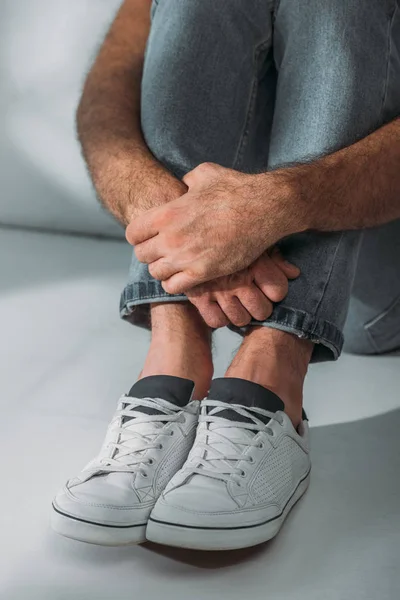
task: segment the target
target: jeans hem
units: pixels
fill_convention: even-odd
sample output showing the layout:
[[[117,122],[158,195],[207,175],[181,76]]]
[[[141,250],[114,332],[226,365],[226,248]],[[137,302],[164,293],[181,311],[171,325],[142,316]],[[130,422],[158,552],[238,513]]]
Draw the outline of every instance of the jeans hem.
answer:
[[[233,331],[243,336],[251,326],[266,326],[291,333],[303,339],[308,339],[314,343],[314,347],[311,362],[324,362],[338,359],[342,351],[344,340],[342,333],[335,324],[315,316],[302,310],[284,306],[284,304],[276,305],[271,316],[263,322],[254,320],[246,327],[227,326]],[[120,303],[120,317],[132,324],[146,329],[150,329],[149,304],[159,302],[178,302],[187,301],[187,297],[183,294],[172,295],[165,293],[159,281],[151,281],[147,282],[137,282],[127,285],[122,293]]]

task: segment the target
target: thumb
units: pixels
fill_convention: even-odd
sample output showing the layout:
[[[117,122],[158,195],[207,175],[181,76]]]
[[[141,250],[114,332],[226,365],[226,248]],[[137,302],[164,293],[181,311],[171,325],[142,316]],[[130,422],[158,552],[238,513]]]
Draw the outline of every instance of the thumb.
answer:
[[[222,168],[222,167],[213,163],[202,163],[185,175],[182,180],[187,186],[189,189],[194,186],[199,187],[207,183],[216,178],[219,174]]]
[[[278,247],[276,245],[270,253],[270,256],[273,261],[280,269],[288,279],[295,279],[299,276],[301,272],[299,268],[295,265],[286,260],[282,255]]]

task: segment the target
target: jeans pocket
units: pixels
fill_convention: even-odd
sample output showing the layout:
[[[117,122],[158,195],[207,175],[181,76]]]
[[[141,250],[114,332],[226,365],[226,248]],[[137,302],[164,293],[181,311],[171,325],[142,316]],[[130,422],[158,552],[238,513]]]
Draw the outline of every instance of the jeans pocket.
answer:
[[[400,295],[389,305],[389,307],[376,317],[365,325],[365,329],[369,334],[378,352],[382,353],[392,351],[400,348]]]

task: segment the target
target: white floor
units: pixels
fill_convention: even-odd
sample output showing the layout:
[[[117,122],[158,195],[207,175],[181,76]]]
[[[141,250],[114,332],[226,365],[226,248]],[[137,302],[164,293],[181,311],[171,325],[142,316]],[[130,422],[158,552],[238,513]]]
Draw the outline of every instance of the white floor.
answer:
[[[52,495],[68,476],[74,475],[97,450],[119,395],[130,387],[140,369],[148,342],[148,334],[118,320],[119,293],[123,285],[130,259],[129,246],[118,242],[0,230],[0,342],[1,395],[0,448],[2,459],[1,504],[0,597],[9,600],[99,600],[145,598],[197,599],[242,598],[277,600],[396,600],[400,595],[400,368],[400,357],[365,358],[345,356],[337,363],[312,366],[307,386],[305,403],[312,426],[313,466],[312,483],[306,497],[297,505],[276,541],[250,551],[220,554],[180,552],[152,546],[111,549],[91,546],[59,538],[48,529],[48,515]],[[216,376],[222,373],[239,339],[227,331],[217,335]]]

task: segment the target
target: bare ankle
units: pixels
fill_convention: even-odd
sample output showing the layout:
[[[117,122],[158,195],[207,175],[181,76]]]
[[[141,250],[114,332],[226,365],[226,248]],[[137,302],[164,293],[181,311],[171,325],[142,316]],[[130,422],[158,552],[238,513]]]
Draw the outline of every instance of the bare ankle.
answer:
[[[173,336],[180,337],[189,337],[192,341],[194,337],[197,341],[203,342],[211,347],[211,330],[204,321],[196,308],[188,302],[164,302],[152,304],[150,308],[152,339],[156,337],[169,337]]]
[[[292,334],[266,327],[254,327],[245,337],[240,348],[225,375],[231,377],[240,377],[260,384],[277,394],[285,404],[285,410],[292,420],[293,424],[297,426],[301,420],[303,391],[303,386],[312,352],[313,345],[310,341],[302,339]]]
[[[164,374],[187,378],[195,381],[195,399],[201,399],[206,396],[213,374],[213,368],[211,342],[211,330],[204,322],[196,309],[188,303],[158,303],[151,306],[152,337],[150,346],[140,378],[151,375]]]

